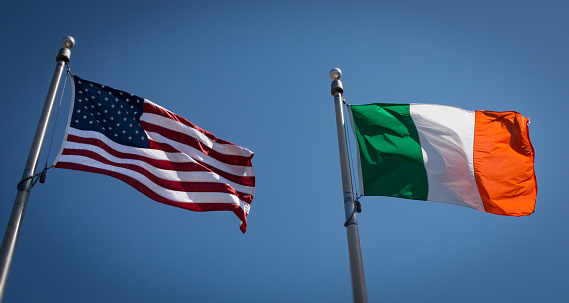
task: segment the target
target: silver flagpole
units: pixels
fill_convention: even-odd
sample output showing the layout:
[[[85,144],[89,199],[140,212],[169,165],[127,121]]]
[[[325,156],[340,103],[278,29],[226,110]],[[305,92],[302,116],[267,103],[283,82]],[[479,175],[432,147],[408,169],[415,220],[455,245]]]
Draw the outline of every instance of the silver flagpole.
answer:
[[[340,81],[341,73],[340,69],[335,68],[330,71],[330,76],[333,80],[331,84],[331,92],[334,97],[336,120],[341,171],[345,213],[347,226],[347,235],[349,256],[351,272],[353,296],[354,302],[367,302],[367,298],[360,245],[356,216],[354,212],[354,199],[352,191],[352,186],[350,169],[345,132],[345,121],[344,121],[342,96],[343,90],[342,82]]]
[[[63,39],[63,48],[61,48],[56,58],[57,64],[39,121],[31,148],[22,177],[23,182],[18,186],[18,190],[0,251],[0,302],[2,301],[6,283],[19,234],[32,185],[32,177],[35,173],[49,120],[56,94],[64,67],[70,60],[70,49],[74,44],[74,39],[68,36]]]

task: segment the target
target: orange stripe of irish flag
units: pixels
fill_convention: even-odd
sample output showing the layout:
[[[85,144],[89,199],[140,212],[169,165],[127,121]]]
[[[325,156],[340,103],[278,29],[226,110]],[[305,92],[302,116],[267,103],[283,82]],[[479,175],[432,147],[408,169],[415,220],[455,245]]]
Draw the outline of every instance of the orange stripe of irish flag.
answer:
[[[529,215],[534,212],[537,192],[537,184],[534,171],[534,150],[529,137],[528,126],[529,120],[518,113],[512,111],[506,112],[476,111],[475,115],[474,150],[473,159],[475,178],[486,212],[500,215],[519,216]]]

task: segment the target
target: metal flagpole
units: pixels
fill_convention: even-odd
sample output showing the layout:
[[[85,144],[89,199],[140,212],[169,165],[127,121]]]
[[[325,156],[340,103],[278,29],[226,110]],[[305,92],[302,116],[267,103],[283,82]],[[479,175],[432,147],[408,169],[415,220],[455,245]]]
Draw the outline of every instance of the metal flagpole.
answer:
[[[353,296],[355,303],[367,302],[367,298],[359,238],[356,216],[354,212],[354,199],[352,191],[352,185],[345,131],[345,126],[342,97],[343,89],[342,82],[340,81],[341,73],[340,69],[335,68],[330,71],[330,76],[333,80],[331,84],[331,92],[334,97],[339,151],[345,212],[346,220],[348,247],[351,272]]]
[[[37,165],[56,94],[64,67],[70,60],[70,49],[74,44],[74,39],[68,36],[63,39],[63,48],[61,48],[56,58],[57,64],[38,124],[32,145],[23,174],[21,183],[18,187],[18,190],[0,251],[0,303],[2,300],[6,283],[19,233],[22,223],[32,185],[33,178]]]

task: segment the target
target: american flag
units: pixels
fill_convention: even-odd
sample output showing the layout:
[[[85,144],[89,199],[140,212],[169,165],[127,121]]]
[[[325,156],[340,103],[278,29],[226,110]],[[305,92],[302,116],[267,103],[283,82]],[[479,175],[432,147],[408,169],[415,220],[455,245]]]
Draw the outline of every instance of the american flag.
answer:
[[[83,79],[73,75],[73,103],[70,110],[69,120],[64,141],[55,162],[55,167],[91,172],[107,175],[122,180],[150,198],[162,203],[194,211],[233,211],[241,221],[240,230],[245,233],[247,225],[247,218],[255,189],[255,179],[251,161],[253,154],[250,150],[218,138],[181,117],[150,101],[129,93]]]

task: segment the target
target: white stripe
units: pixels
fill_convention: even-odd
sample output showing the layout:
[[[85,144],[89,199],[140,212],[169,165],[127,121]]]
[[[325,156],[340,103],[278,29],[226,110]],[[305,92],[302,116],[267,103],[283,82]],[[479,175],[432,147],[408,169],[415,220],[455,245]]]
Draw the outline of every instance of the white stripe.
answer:
[[[410,113],[418,132],[428,179],[428,200],[460,205],[484,211],[484,209],[474,176],[473,161],[474,130],[475,116],[474,112],[447,106],[423,104],[410,104]]]
[[[143,184],[155,193],[167,199],[178,202],[191,203],[224,203],[240,205],[243,202],[239,200],[239,198],[232,194],[216,192],[189,192],[169,190],[156,184],[143,175],[137,172],[131,170],[105,164],[88,157],[62,155],[60,158],[60,163],[75,163],[87,166],[101,169],[117,173],[134,178],[135,179]]]
[[[191,127],[171,119],[158,115],[150,113],[143,113],[139,120],[163,127],[177,132],[182,133],[194,138],[210,148],[220,153],[227,155],[234,155],[246,157],[250,157],[253,153],[251,151],[243,147],[236,145],[215,142],[202,133]]]
[[[207,182],[227,184],[239,192],[252,195],[254,194],[254,189],[251,187],[239,184],[226,179],[213,172],[201,171],[177,171],[161,169],[155,167],[141,160],[117,158],[101,148],[93,145],[73,142],[65,142],[65,149],[71,149],[88,150],[93,152],[114,163],[129,164],[141,167],[160,179],[173,181],[188,182]],[[84,156],[68,155],[64,155],[65,159],[71,159],[74,157],[82,157]],[[74,162],[69,160],[66,162]]]

